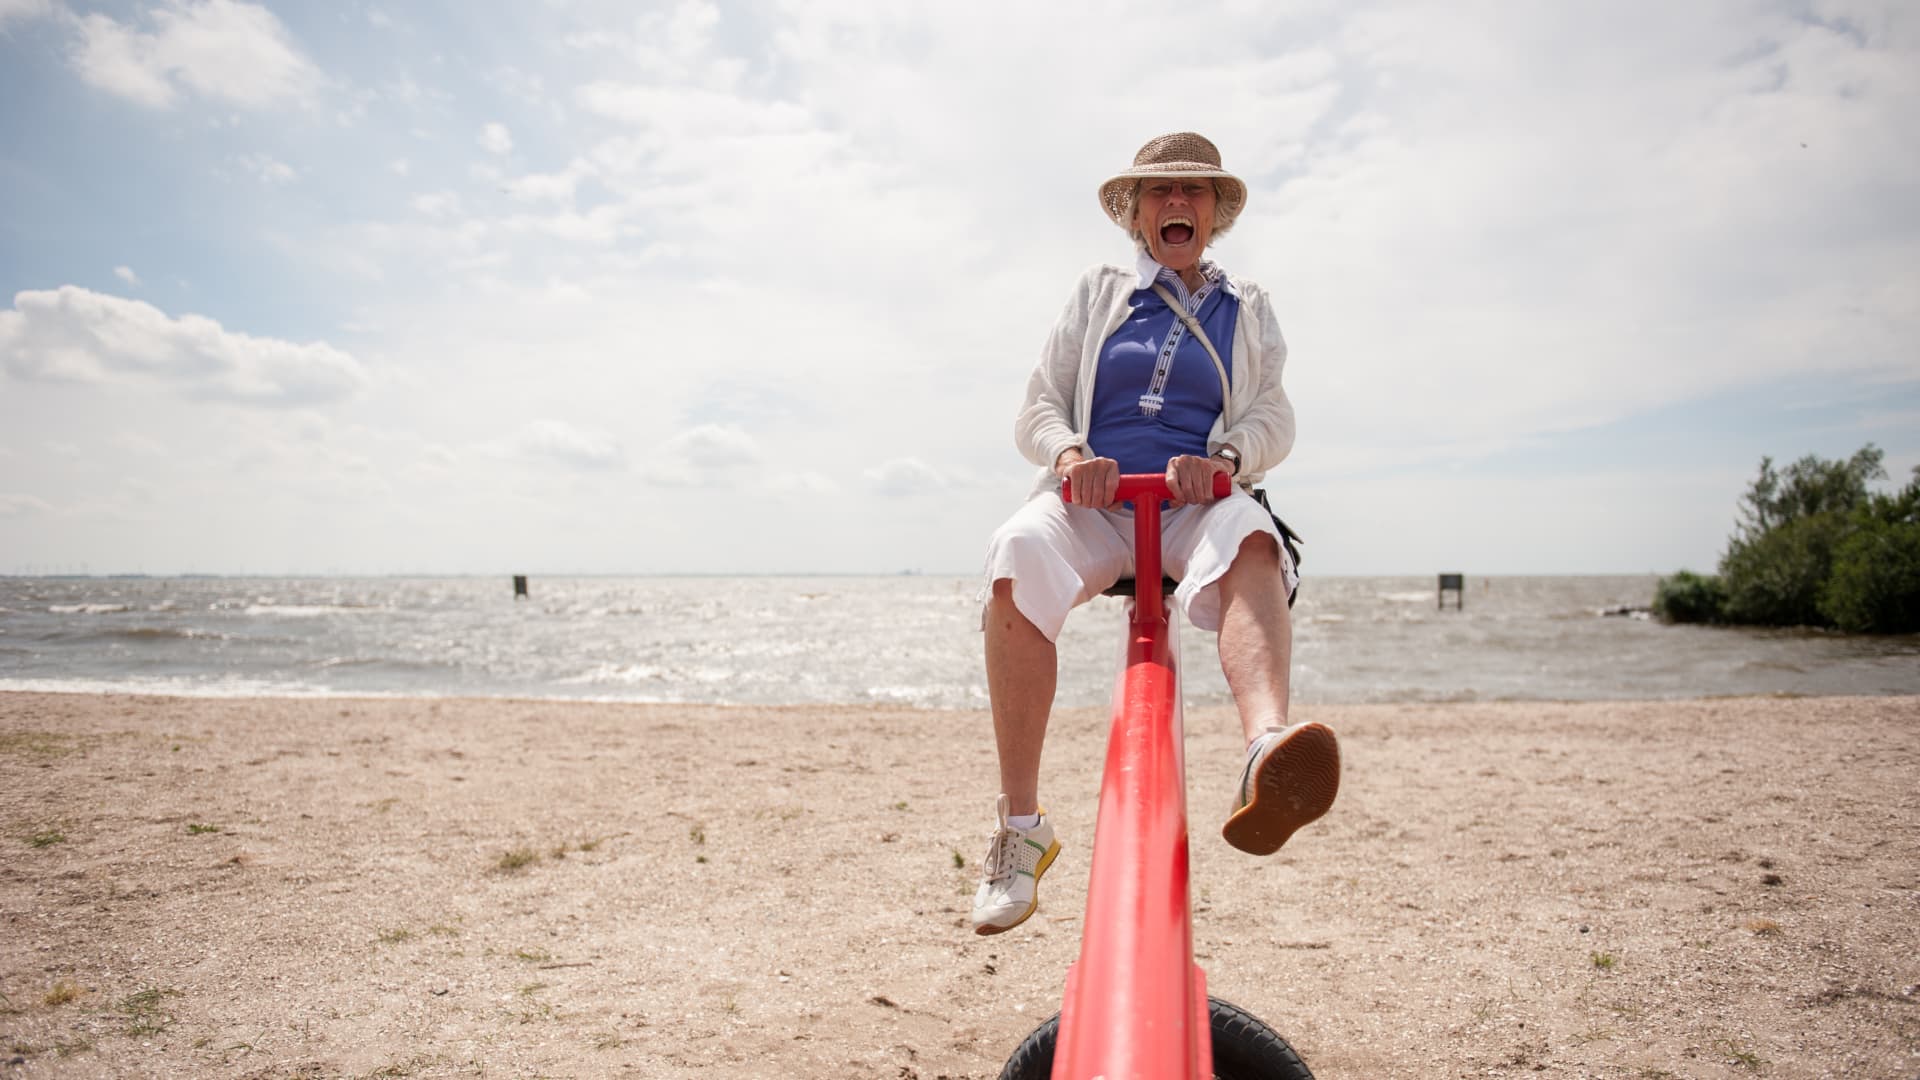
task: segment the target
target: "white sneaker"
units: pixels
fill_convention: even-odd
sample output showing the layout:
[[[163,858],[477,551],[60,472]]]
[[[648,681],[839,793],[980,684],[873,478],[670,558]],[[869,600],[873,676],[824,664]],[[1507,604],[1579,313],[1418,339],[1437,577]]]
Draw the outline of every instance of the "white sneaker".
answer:
[[[972,910],[972,921],[976,934],[991,935],[1006,931],[1025,921],[1037,908],[1037,883],[1062,849],[1042,808],[1038,824],[1028,830],[1009,825],[1009,798],[1002,793],[997,800],[998,825],[983,864],[983,878],[975,894]]]
[[[1297,829],[1321,817],[1330,809],[1338,793],[1341,767],[1338,743],[1332,731],[1322,724],[1310,722],[1260,736],[1249,748],[1232,814],[1223,827],[1223,837],[1234,847],[1255,855],[1270,855],[1284,845]]]

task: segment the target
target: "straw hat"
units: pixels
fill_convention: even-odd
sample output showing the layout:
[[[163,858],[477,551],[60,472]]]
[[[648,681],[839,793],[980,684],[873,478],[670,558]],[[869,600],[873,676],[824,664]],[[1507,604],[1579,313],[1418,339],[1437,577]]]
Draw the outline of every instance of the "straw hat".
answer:
[[[1247,196],[1246,184],[1222,168],[1220,153],[1211,141],[1196,133],[1181,132],[1159,136],[1146,143],[1135,156],[1132,168],[1114,176],[1102,184],[1099,193],[1101,206],[1108,216],[1123,228],[1131,229],[1132,195],[1136,182],[1142,179],[1196,177],[1214,179],[1218,194],[1215,233],[1221,232],[1230,226],[1244,207]]]

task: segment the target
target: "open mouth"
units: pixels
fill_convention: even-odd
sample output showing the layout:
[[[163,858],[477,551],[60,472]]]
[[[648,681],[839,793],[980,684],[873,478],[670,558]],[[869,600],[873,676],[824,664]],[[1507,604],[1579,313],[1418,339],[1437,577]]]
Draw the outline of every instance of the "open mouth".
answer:
[[[1184,216],[1174,216],[1167,219],[1160,227],[1160,237],[1165,244],[1177,246],[1188,242],[1193,238],[1195,231],[1192,219]]]

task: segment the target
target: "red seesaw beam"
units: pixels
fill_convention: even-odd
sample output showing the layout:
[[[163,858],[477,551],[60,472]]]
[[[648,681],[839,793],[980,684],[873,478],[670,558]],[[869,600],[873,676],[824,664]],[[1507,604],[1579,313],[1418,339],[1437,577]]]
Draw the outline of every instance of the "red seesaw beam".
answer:
[[[1169,497],[1164,474],[1122,475],[1117,499],[1134,503],[1136,595],[1129,620],[1126,661],[1116,687],[1112,723],[1101,791],[1081,954],[1068,973],[1052,1076],[1056,1080],[1144,1078],[1198,1080],[1213,1075],[1204,972],[1193,962],[1188,835],[1184,798],[1183,719],[1173,626],[1158,585],[1162,577],[1160,538],[1161,502]],[[1229,494],[1230,478],[1218,473],[1214,479],[1216,497]]]

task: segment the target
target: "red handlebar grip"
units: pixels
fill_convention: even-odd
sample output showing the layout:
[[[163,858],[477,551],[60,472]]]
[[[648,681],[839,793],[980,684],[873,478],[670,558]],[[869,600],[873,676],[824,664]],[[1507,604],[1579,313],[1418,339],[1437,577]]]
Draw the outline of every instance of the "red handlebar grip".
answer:
[[[1123,474],[1119,479],[1119,488],[1115,501],[1132,501],[1136,499],[1157,497],[1163,500],[1171,498],[1164,473],[1147,474]],[[1215,472],[1213,480],[1213,493],[1216,498],[1224,498],[1231,492],[1232,479],[1225,472]],[[1071,479],[1063,479],[1062,496],[1064,501],[1072,503]]]

